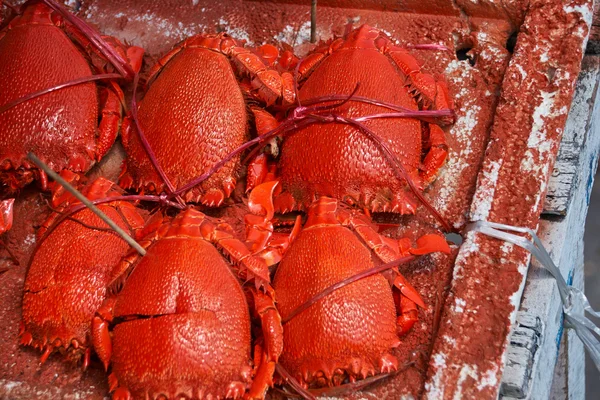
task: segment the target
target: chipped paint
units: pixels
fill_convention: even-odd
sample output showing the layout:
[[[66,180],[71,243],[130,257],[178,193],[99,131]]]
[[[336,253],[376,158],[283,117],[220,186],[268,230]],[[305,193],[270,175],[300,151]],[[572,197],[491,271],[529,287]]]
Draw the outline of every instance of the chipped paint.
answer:
[[[591,26],[593,19],[593,12],[590,6],[587,3],[582,5],[573,5],[575,6],[568,5],[564,5],[563,10],[568,13],[579,13],[587,25]]]
[[[444,376],[443,373],[446,368],[446,355],[442,353],[438,353],[431,356],[431,366],[436,372],[433,376],[431,380],[425,383],[425,388],[426,392],[424,398],[435,400],[444,398],[444,386],[442,380]]]
[[[492,202],[498,177],[498,173],[501,167],[503,160],[501,159],[497,161],[491,162],[483,168],[479,184],[479,188],[475,197],[477,200],[473,202],[473,208],[471,211],[471,220],[473,221],[486,220],[487,219],[492,206]]]

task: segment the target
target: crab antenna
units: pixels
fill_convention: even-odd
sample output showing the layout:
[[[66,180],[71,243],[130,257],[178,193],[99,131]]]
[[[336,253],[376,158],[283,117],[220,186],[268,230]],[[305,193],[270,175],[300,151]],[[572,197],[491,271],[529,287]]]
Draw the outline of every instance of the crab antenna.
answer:
[[[407,45],[407,48],[411,49],[420,50],[424,50],[443,51],[448,51],[449,49],[448,47],[442,44],[415,44],[413,45]]]
[[[311,3],[311,35],[310,42],[315,44],[316,40],[316,28],[317,8],[317,0],[312,0]]]
[[[282,325],[284,325],[297,315],[304,311],[323,298],[337,290],[349,284],[365,278],[393,268],[399,265],[412,261],[417,257],[411,255],[409,256],[402,257],[390,262],[377,267],[371,268],[344,279],[326,288],[294,309],[288,316],[282,319]]]
[[[357,82],[351,94],[341,98],[339,102],[328,105],[310,107],[310,108],[306,107],[307,111],[308,112],[312,113],[316,112],[320,112],[336,108],[341,107],[348,103],[349,101],[354,99],[360,87],[360,82]]]
[[[276,370],[280,376],[287,380],[290,385],[302,398],[310,400],[316,400],[315,396],[307,390],[302,387],[299,383],[281,364],[277,363],[275,367]]]
[[[43,2],[63,16],[66,20],[79,29],[110,62],[124,78],[132,78],[135,74],[132,68],[126,60],[104,40],[100,34],[86,23],[84,20],[71,13],[61,4],[54,0],[43,0]]]
[[[81,84],[100,80],[117,79],[121,78],[121,74],[112,73],[107,74],[101,74],[82,77],[78,78],[59,84],[55,86],[37,91],[16,99],[0,107],[0,114],[22,103],[43,95],[59,90],[69,87]]]
[[[109,226],[124,240],[142,256],[146,255],[146,250],[112,220],[106,215],[79,191],[72,186],[49,167],[30,151],[28,158],[32,161],[49,176],[54,180],[60,184],[100,218]]]
[[[433,121],[435,123],[442,126],[447,125],[455,119],[455,112],[451,109],[441,109],[439,110],[419,110],[418,115],[415,115],[414,117],[427,122]],[[365,97],[364,96],[352,95],[352,101],[375,105],[399,112],[415,112],[415,110],[400,106],[390,103]],[[328,102],[344,100],[348,98],[348,95],[332,94],[334,95],[321,96],[303,101],[306,106],[322,102]],[[436,121],[437,119],[441,119],[441,121]],[[361,117],[363,118],[368,119],[368,117]]]
[[[176,192],[175,188],[161,166],[157,158],[144,133],[138,118],[137,100],[136,100],[138,81],[139,83],[139,74],[136,73],[134,78],[132,99],[131,114],[141,142],[153,166],[167,187],[169,194],[177,194],[176,199],[180,204],[186,204]]]
[[[406,170],[400,161],[392,151],[386,142],[384,141],[364,124],[353,119],[340,116],[333,116],[337,121],[349,124],[358,128],[379,148],[383,155],[391,166],[398,178],[404,178],[412,192],[417,198],[449,233],[454,231],[450,225],[446,220],[424,197],[420,192],[408,174]]]

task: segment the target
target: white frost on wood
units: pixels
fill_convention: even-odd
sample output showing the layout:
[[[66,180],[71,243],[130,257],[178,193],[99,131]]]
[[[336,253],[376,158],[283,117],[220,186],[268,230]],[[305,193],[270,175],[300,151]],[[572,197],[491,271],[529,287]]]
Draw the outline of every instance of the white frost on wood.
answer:
[[[517,64],[516,66],[519,71],[520,74],[523,81],[527,77],[527,73],[524,69],[520,64]]]
[[[289,44],[291,46],[297,46],[306,43],[310,41],[311,33],[311,24],[309,20],[301,24],[299,28],[291,25],[286,25],[281,32],[274,36],[275,40]]]
[[[548,171],[549,165],[546,161],[548,158],[548,153],[552,150],[550,141],[547,140],[547,136],[546,127],[549,119],[560,117],[568,112],[568,108],[564,106],[556,110],[555,101],[556,92],[550,92],[540,91],[541,101],[539,105],[534,109],[533,116],[533,125],[527,143],[528,149],[521,163],[521,171],[525,173],[546,176]],[[536,194],[534,207],[537,208],[541,199],[541,194],[545,192],[545,179],[541,188]]]
[[[472,135],[480,121],[479,116],[482,110],[478,103],[479,99],[471,95],[466,84],[472,80],[474,74],[480,74],[466,61],[453,60],[448,65],[445,71],[445,76],[452,88],[462,88],[454,94],[454,103],[459,104],[460,108],[455,109],[457,117],[456,122],[450,130],[450,135],[457,146],[451,146],[446,164],[439,178],[440,192],[434,202],[434,207],[442,212],[447,209],[449,204],[456,196],[456,187],[455,183],[457,179],[468,165],[466,159],[472,152]],[[463,225],[464,220],[459,220],[454,224],[457,229]]]
[[[460,369],[458,378],[456,386],[457,386],[456,390],[454,393],[453,400],[462,400],[463,398],[462,392],[465,381],[469,378],[473,380],[478,381],[480,377],[477,371],[477,366],[467,365],[469,364],[464,364]]]
[[[534,111],[533,116],[533,123],[531,132],[527,144],[529,148],[535,148],[542,152],[549,151],[549,144],[546,139],[545,124],[546,119],[555,116],[553,108],[557,92],[548,92],[540,91],[542,98],[541,102]],[[566,112],[565,108],[564,112]]]
[[[455,298],[455,303],[453,306],[452,311],[456,313],[460,313],[464,312],[464,308],[466,304],[466,301],[463,299],[459,298]]]
[[[483,167],[484,168],[479,183],[479,189],[477,193],[476,201],[473,202],[473,206],[471,210],[471,221],[487,220],[490,212],[495,191],[496,184],[498,179],[498,173],[503,161],[501,158],[500,160],[491,162]]]
[[[490,369],[483,374],[482,375],[480,379],[480,381],[477,386],[478,390],[482,390],[486,387],[495,387],[498,385],[497,372],[497,366],[494,366],[494,367]]]
[[[600,60],[596,57],[588,57],[584,69],[580,75],[565,131],[564,138],[572,143],[578,142],[582,144],[576,159],[571,161],[576,170],[571,199],[564,219],[557,221],[540,221],[539,235],[545,247],[551,251],[551,255],[566,279],[573,268],[580,270],[584,266],[581,261],[583,229],[588,203],[588,185],[596,167],[600,145],[600,133],[597,126],[600,121],[600,101],[598,87],[600,76]],[[561,327],[561,302],[555,282],[536,262],[529,272],[520,308],[544,322],[544,333],[540,340],[540,347],[535,357],[532,368],[527,365],[532,362],[524,357],[517,357],[510,360],[513,370],[517,370],[517,363],[522,363],[520,370],[528,367],[530,377],[524,384],[523,398],[548,398],[550,391],[557,351],[557,335]],[[569,380],[576,380],[581,373],[582,363],[578,371],[573,374],[575,366],[569,366]],[[504,373],[503,382],[510,379]]]
[[[253,45],[254,43],[250,38],[250,37],[246,30],[240,27],[234,27],[226,20],[221,17],[218,23],[221,28],[228,34],[235,39],[246,41],[244,42],[249,45]]]
[[[563,8],[565,12],[573,14],[576,13],[580,14],[582,19],[585,23],[587,25],[587,29],[583,29],[580,25],[577,30],[573,34],[582,38],[582,52],[584,55],[586,50],[589,37],[589,33],[592,26],[593,18],[593,3],[597,3],[594,1],[582,5],[578,4],[575,5],[565,4]]]
[[[470,255],[479,252],[479,245],[477,241],[477,233],[474,231],[470,231],[464,236],[464,241],[456,258],[455,265],[453,272],[453,276],[452,280],[454,281],[463,277],[463,267],[467,261],[467,259]]]
[[[562,8],[568,13],[579,13],[588,26],[591,26],[593,19],[593,13],[592,9],[587,5],[589,4],[584,4],[582,5],[577,5],[573,6],[569,5],[566,5]]]
[[[432,356],[432,367],[436,372],[432,378],[425,383],[425,390],[426,392],[425,397],[431,399],[444,399],[444,386],[442,383],[443,373],[447,366],[446,363],[446,355],[442,353],[437,353]]]

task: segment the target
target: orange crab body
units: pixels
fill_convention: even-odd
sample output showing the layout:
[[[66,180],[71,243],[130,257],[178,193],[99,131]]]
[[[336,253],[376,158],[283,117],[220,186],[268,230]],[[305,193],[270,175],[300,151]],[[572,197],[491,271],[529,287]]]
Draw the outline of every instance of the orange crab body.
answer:
[[[352,381],[381,372],[388,372],[397,368],[397,360],[389,351],[400,344],[399,334],[407,332],[417,320],[417,305],[424,305],[419,295],[396,270],[387,279],[381,274],[373,275],[349,284],[331,293],[296,315],[295,310],[325,289],[374,266],[374,260],[389,262],[408,254],[423,254],[435,251],[450,251],[443,237],[435,234],[426,235],[417,240],[418,248],[411,248],[408,238],[397,241],[379,235],[367,217],[344,207],[335,199],[322,197],[311,206],[307,223],[279,265],[274,281],[279,310],[284,321],[284,349],[280,363],[305,386],[339,385],[347,379]],[[390,282],[401,291],[399,316],[397,312]]]
[[[144,398],[146,393],[151,393],[150,399],[162,392],[172,399],[179,393],[185,393],[190,397],[203,398],[210,394],[218,398],[224,398],[229,391],[243,393],[251,375],[251,351],[250,314],[245,295],[237,279],[229,270],[229,265],[212,244],[200,238],[172,237],[159,240],[138,264],[115,303],[114,317],[126,319],[114,327],[113,334],[112,373],[118,378],[119,386],[128,388],[134,398]]]
[[[276,201],[276,208],[283,212],[296,209],[304,209],[320,196],[329,196],[376,211],[387,211],[403,213],[415,213],[416,202],[409,192],[405,181],[399,181],[376,146],[355,126],[336,122],[314,125],[298,130],[284,140],[278,165],[283,193]],[[414,110],[432,107],[448,107],[446,87],[428,75],[421,73],[416,61],[406,50],[395,47],[378,31],[365,25],[350,33],[345,40],[339,39],[309,55],[299,66],[301,77],[299,96],[300,104],[322,96],[350,95],[359,84],[356,95]],[[363,122],[366,126],[387,142],[414,183],[419,187],[430,182],[446,158],[444,133],[438,126],[425,123],[413,118],[382,118]],[[348,119],[389,112],[385,107],[352,100],[334,111]]]
[[[139,107],[139,123],[158,162],[174,188],[180,188],[205,172],[229,153],[249,139],[248,111],[244,95],[252,85],[256,87],[259,99],[269,103],[283,96],[283,81],[275,71],[270,71],[260,58],[250,51],[241,47],[225,34],[213,35],[199,35],[188,39],[160,60],[152,70],[149,87]],[[166,191],[167,187],[149,158],[131,119],[125,119],[123,140],[128,156],[121,181],[122,186],[148,190],[154,192]],[[240,170],[240,159],[238,155],[200,185],[186,191],[184,200],[198,202],[210,206],[219,206],[233,192]],[[252,82],[240,83],[236,71],[241,75],[251,76]],[[290,92],[292,85],[288,78],[286,90]]]
[[[114,271],[121,259],[130,250],[128,244],[112,232],[95,228],[105,229],[106,225],[90,210],[86,208],[73,214],[70,218],[59,221],[60,216],[58,212],[53,213],[37,234],[43,239],[32,259],[25,282],[21,336],[21,344],[31,345],[44,351],[42,362],[54,351],[68,352],[76,356],[85,355],[84,368],[88,364],[91,347],[91,322],[96,311],[103,303],[107,294],[106,287],[113,278]],[[143,226],[144,220],[130,203],[115,201],[98,207],[122,228],[130,232]],[[91,199],[95,199],[119,194],[111,189],[112,183],[101,178],[90,186],[87,197]],[[58,225],[52,225],[58,221]]]
[[[282,346],[280,318],[274,304],[268,268],[270,262],[257,255],[276,241],[264,240],[252,247],[236,238],[231,227],[222,221],[211,218],[190,207],[140,243],[148,249],[144,258],[135,254],[125,258],[120,269],[124,272],[134,270],[125,282],[123,290],[115,297],[108,300],[93,321],[94,348],[107,368],[112,366],[109,382],[114,399],[141,398],[156,398],[163,394],[166,398],[238,398],[246,394],[250,398],[263,398],[270,383]],[[254,352],[254,363],[252,356],[251,322],[254,317],[262,323],[262,337]],[[271,225],[265,219],[255,216],[262,232]],[[234,272],[246,281],[252,280],[252,286],[243,286]],[[110,336],[109,325],[112,321],[114,325]]]
[[[0,191],[14,192],[37,178],[45,190],[47,182],[46,176],[27,160],[27,154],[32,151],[56,171],[66,169],[76,172],[85,172],[109,150],[118,133],[121,116],[121,104],[122,94],[117,85],[107,86],[89,82],[65,88],[30,99],[7,109],[1,109],[14,101],[35,92],[53,87],[78,78],[85,78],[102,71],[102,66],[93,65],[92,56],[84,53],[81,48],[89,44],[81,34],[43,3],[34,3],[25,8],[22,16],[15,17],[0,34],[0,118]],[[126,54],[136,58],[135,62],[139,68],[142,51],[138,48],[130,48]],[[111,39],[114,46],[125,55],[126,49],[115,39]]]

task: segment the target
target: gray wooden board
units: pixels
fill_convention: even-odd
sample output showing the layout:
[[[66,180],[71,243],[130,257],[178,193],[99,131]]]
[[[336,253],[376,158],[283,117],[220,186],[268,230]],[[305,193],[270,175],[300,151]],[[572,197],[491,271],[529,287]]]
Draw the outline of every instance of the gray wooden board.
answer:
[[[572,195],[572,191],[576,189],[575,180],[578,175],[580,157],[582,149],[585,144],[586,132],[583,127],[590,117],[591,107],[588,103],[592,100],[591,98],[581,99],[579,106],[575,106],[576,97],[571,108],[553,171],[548,183],[548,188],[545,200],[543,214],[558,215],[566,215]],[[583,90],[578,87],[577,90]]]
[[[534,260],[528,272],[526,285],[507,355],[507,361],[501,385],[501,396],[504,400],[515,399],[585,399],[585,388],[583,381],[585,360],[582,343],[569,329],[563,330],[562,308],[556,284],[550,274]],[[550,180],[546,202],[547,210],[562,217],[543,218],[540,222],[538,234],[567,281],[583,289],[583,229],[600,149],[600,94],[598,90],[600,77],[600,56],[585,56],[564,134],[554,174]],[[564,346],[559,360],[560,343]]]

